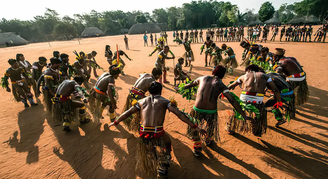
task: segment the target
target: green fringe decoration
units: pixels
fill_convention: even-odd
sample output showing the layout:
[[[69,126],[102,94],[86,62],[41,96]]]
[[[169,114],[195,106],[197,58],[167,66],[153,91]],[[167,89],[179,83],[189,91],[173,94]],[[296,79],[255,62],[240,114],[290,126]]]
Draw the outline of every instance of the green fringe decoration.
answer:
[[[1,84],[2,88],[7,88],[9,85],[8,81],[8,77],[6,76],[5,76],[1,78]]]
[[[187,78],[186,81],[186,83],[182,83],[178,86],[179,88],[177,92],[178,93],[182,95],[184,99],[185,97],[188,100],[195,100],[195,96],[197,92],[198,86],[193,87],[188,89],[184,89],[184,87],[188,84],[192,83],[194,81],[192,81]]]
[[[74,76],[76,73],[74,68],[70,65],[68,67],[68,72],[70,76]]]
[[[89,94],[88,94],[86,89],[82,87],[78,87],[78,89],[82,91],[83,94],[86,98],[90,96]]]
[[[267,73],[269,73],[274,72],[273,67],[275,65],[271,66],[270,65],[268,62],[257,61],[259,60],[255,59],[255,57],[254,57],[250,59],[250,64],[253,65],[257,65],[261,68]]]
[[[245,102],[241,101],[237,95],[232,92],[229,93],[237,100],[237,101],[241,107],[243,111],[247,111],[249,114],[254,113],[258,119],[259,117],[260,119],[260,112],[256,107],[251,104],[246,104]],[[233,109],[235,113],[235,118],[239,119],[240,120],[244,120],[243,116],[234,109]]]

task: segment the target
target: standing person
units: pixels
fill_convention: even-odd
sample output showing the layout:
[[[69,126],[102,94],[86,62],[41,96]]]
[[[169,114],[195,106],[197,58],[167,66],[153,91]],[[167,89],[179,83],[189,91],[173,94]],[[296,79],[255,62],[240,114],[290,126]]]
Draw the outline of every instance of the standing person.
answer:
[[[116,65],[118,65],[120,69],[121,74],[124,75],[125,75],[124,71],[123,70],[126,64],[125,63],[121,57],[122,56],[124,55],[128,60],[132,61],[132,59],[128,56],[127,55],[123,50],[119,50],[114,52],[113,63],[111,64]],[[119,58],[119,59],[116,58],[120,57]],[[118,51],[118,55],[117,53]]]
[[[98,77],[97,73],[96,69],[98,68],[101,68],[97,63],[95,59],[95,58],[97,54],[97,52],[95,51],[90,52],[92,53],[87,54],[87,63],[86,65],[88,72],[90,75],[91,77],[91,72],[93,69],[94,75],[97,79],[99,76]]]
[[[194,42],[194,35],[193,28],[190,33],[190,38],[191,42]]]
[[[78,55],[75,51],[76,59],[76,60],[73,65],[74,67],[75,75],[79,77],[82,77],[84,82],[84,86],[87,88],[89,88],[88,83],[89,83],[90,75],[87,70],[86,67],[85,53],[84,52],[80,52]]]
[[[176,34],[174,30],[173,32],[173,39],[177,38],[176,37]]]
[[[185,60],[185,67],[189,66],[193,66],[191,65],[191,61],[194,61],[194,56],[193,52],[191,48],[191,45],[192,39],[188,40],[187,37],[184,41],[178,40],[176,40],[180,43],[178,44],[183,44],[186,52],[185,52],[184,56]]]
[[[148,37],[146,33],[145,32],[143,37],[144,41],[144,46],[146,46],[147,45],[148,47]]]
[[[198,78],[191,83],[183,87],[183,90],[198,86],[195,103],[191,110],[190,115],[193,118],[195,118],[200,128],[207,130],[207,137],[201,138],[198,132],[189,127],[188,130],[188,134],[192,136],[193,148],[195,156],[199,156],[202,150],[202,143],[201,145],[203,139],[207,146],[210,145],[213,139],[219,140],[219,126],[217,110],[218,103],[217,105],[218,98],[221,94],[225,96],[236,110],[242,115],[245,120],[249,119],[242,110],[239,104],[230,94],[228,89],[222,80],[227,70],[222,66],[218,65],[220,66],[216,66],[212,73],[213,76],[203,76]]]
[[[311,42],[311,39],[313,31],[312,25],[309,25],[309,28],[307,28],[306,33],[305,41],[307,41],[308,36],[309,38],[309,42]]]
[[[255,27],[253,30],[253,34],[251,40],[253,41],[251,42],[256,42],[259,32],[259,30]]]
[[[256,109],[257,113],[253,120],[251,122],[251,127],[247,127],[247,121],[242,119],[238,119],[238,115],[234,112],[227,124],[226,130],[229,134],[233,134],[236,129],[240,132],[248,132],[252,131],[255,136],[262,136],[266,132],[267,124],[267,112],[264,103],[263,104],[264,95],[266,87],[272,90],[274,94],[277,102],[274,106],[282,107],[281,97],[279,91],[273,82],[271,77],[262,72],[260,72],[260,68],[256,65],[249,65],[245,70],[246,74],[243,75],[230,85],[229,86],[229,90],[233,89],[237,86],[242,85],[243,90],[240,96],[240,102],[244,104],[255,107],[254,110]]]
[[[181,41],[182,40],[184,36],[182,31],[181,29],[180,36]]]
[[[203,37],[203,33],[202,28],[199,33],[200,37],[199,41],[202,42],[204,42]]]
[[[208,65],[208,56],[210,56],[209,60],[210,59],[212,58],[211,52],[212,54],[212,50],[211,46],[213,42],[210,38],[210,36],[208,36],[207,35],[206,40],[202,46],[201,45],[201,50],[200,55],[202,55],[204,48],[205,50],[205,67],[209,66]]]
[[[292,37],[292,33],[293,29],[291,24],[287,29],[286,32],[286,41],[288,41],[289,42]]]
[[[178,31],[176,31],[176,39],[179,39],[180,37],[180,35]]]
[[[63,131],[67,132],[71,131],[70,126],[71,123],[74,122],[74,116],[71,114],[74,114],[73,110],[77,108],[79,109],[79,120],[80,124],[85,124],[90,122],[90,120],[87,116],[86,112],[85,105],[88,101],[84,95],[82,88],[80,85],[83,83],[83,78],[79,77],[75,77],[74,80],[66,80],[64,81],[59,85],[55,95],[54,96],[51,100],[53,104],[53,108],[52,115],[54,120],[57,121],[62,121],[63,123]],[[73,101],[70,97],[73,93],[75,97]],[[82,101],[80,100],[78,99],[82,99]]]
[[[61,76],[63,78],[62,81],[65,80],[69,79],[74,75],[74,71],[72,66],[70,65],[69,60],[69,56],[67,54],[63,53],[60,56],[61,61],[62,59],[62,64],[60,68]]]
[[[110,45],[106,45],[105,50],[105,56],[107,59],[108,64],[111,66],[112,64],[113,58],[113,54],[111,50]]]
[[[223,50],[221,49],[219,49],[221,48],[215,45],[217,44],[213,43],[212,44],[213,51],[212,55],[211,64],[214,65],[214,68],[219,65],[222,61],[222,56],[221,54]]]
[[[301,35],[300,36],[302,41],[305,42],[306,33],[307,29],[306,25],[304,25],[301,30]]]
[[[137,158],[136,169],[142,171],[148,172],[150,174],[154,175],[157,173],[158,178],[168,176],[168,170],[170,165],[171,155],[171,141],[169,136],[165,132],[163,127],[167,110],[171,112],[176,115],[179,119],[186,123],[192,128],[204,136],[207,133],[196,125],[189,121],[189,118],[181,111],[177,107],[177,102],[174,100],[168,100],[161,96],[162,90],[162,85],[157,82],[152,82],[149,88],[150,96],[143,99],[137,102],[137,103],[124,113],[115,121],[109,125],[109,127],[118,125],[119,123],[135,113],[141,112],[140,126],[139,133],[139,143],[137,147]]]
[[[219,41],[220,34],[219,27],[216,31],[216,41]]]
[[[273,35],[270,41],[275,41],[275,38],[279,31],[279,27],[277,26],[274,27]]]
[[[17,60],[13,59],[9,59],[8,62],[11,66],[11,67],[7,69],[4,76],[1,80],[1,86],[6,89],[7,92],[12,92],[13,95],[16,101],[19,102],[21,101],[24,105],[25,108],[28,108],[29,106],[27,102],[28,100],[31,105],[31,106],[35,106],[38,104],[34,102],[33,95],[30,91],[30,89],[27,84],[22,77],[23,76],[24,76],[26,80],[28,77],[26,72],[23,68],[19,67]],[[10,90],[8,79],[10,79],[12,86]]]
[[[94,117],[96,123],[100,123],[100,119],[103,118],[102,114],[104,109],[108,106],[109,106],[109,112],[110,120],[113,121],[116,117],[114,112],[117,107],[116,103],[117,101],[115,98],[117,97],[117,93],[115,89],[115,81],[119,76],[121,72],[119,66],[120,65],[112,65],[109,69],[109,73],[105,73],[99,77],[95,85],[91,91],[89,100],[90,106],[90,110]]]
[[[227,43],[228,40],[228,36],[227,38],[228,34],[228,31],[227,26],[224,32],[224,38]]]
[[[128,39],[126,35],[124,35],[124,40],[126,48],[126,50],[129,50]]]
[[[24,69],[27,75],[27,78],[25,78],[26,83],[27,83],[29,88],[33,87],[33,90],[35,94],[37,93],[36,84],[35,80],[32,77],[32,66],[29,61],[25,60],[25,58],[23,54],[18,53],[17,55],[16,53],[16,61],[18,62],[19,66],[19,67]]]
[[[150,36],[151,46],[153,46],[154,45],[153,40],[153,34],[151,32]]]
[[[156,47],[158,45],[157,42],[158,44],[157,39],[157,34],[155,32],[155,43]]]
[[[167,74],[167,69],[165,64],[165,60],[168,59],[174,59],[175,57],[173,53],[171,53],[172,57],[168,57],[168,53],[170,52],[169,46],[165,46],[163,51],[162,49],[162,51],[158,53],[156,63],[155,61],[155,66],[158,70],[159,69],[163,71],[163,80],[164,78],[163,82],[165,83],[169,83],[169,80],[168,82],[166,76]],[[162,83],[162,77],[160,77],[159,80],[160,83]]]
[[[188,30],[186,30],[185,37],[185,39],[189,39],[189,34]]]
[[[257,36],[257,40],[260,40],[260,38],[262,31],[261,25],[258,25],[258,29],[257,27],[258,31]]]
[[[166,44],[167,46],[168,44],[168,36],[166,32],[167,31],[165,31],[163,36],[165,40]]]
[[[262,38],[260,42],[264,41],[266,43],[269,31],[269,27],[268,27],[265,25],[264,24],[263,30],[263,34]]]
[[[130,90],[130,91],[127,97],[125,105],[122,111],[122,114],[136,104],[136,102],[146,97],[146,94],[149,90],[150,85],[153,81],[154,82],[160,78],[162,74],[162,70],[155,68],[154,67],[151,74],[148,73],[140,74],[138,79]],[[134,132],[138,132],[140,127],[140,114],[136,114],[132,116],[122,122],[127,126],[129,130]]]
[[[198,43],[199,41],[198,37],[198,33],[199,33],[197,29],[196,28],[195,33],[194,43]]]
[[[221,43],[224,39],[223,38],[223,34],[224,32],[222,28],[220,28],[219,33],[219,41],[221,41]]]
[[[284,25],[280,32],[280,42],[281,42],[284,35],[286,31],[285,26],[286,25]]]
[[[325,43],[326,38],[328,30],[328,25],[326,24],[324,25],[323,26],[323,43]]]
[[[36,83],[42,75],[43,69],[47,64],[47,59],[44,57],[39,57],[39,61],[33,63],[32,66],[33,70],[32,71],[32,76]]]

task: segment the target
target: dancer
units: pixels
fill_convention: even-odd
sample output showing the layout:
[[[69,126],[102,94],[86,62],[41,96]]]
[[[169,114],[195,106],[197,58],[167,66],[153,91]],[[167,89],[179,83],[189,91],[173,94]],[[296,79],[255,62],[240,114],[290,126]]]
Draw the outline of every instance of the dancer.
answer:
[[[140,76],[131,89],[127,97],[125,105],[122,111],[122,113],[123,113],[131,108],[138,101],[146,97],[146,94],[149,90],[150,85],[153,81],[154,82],[160,78],[162,74],[162,70],[153,67],[152,74],[146,73],[138,75]],[[140,125],[140,115],[141,114],[137,113],[123,121],[123,122],[127,127],[130,131],[136,132],[139,131]]]
[[[217,46],[216,45],[215,43],[212,43],[213,52],[212,55],[211,63],[214,67],[214,70],[218,64],[219,65],[222,61],[223,60],[222,55],[221,56],[223,50],[221,49]]]
[[[225,67],[229,69],[229,73],[231,74],[233,73],[233,69],[238,67],[238,64],[236,60],[235,54],[232,48],[227,46],[226,44],[222,44],[221,49],[222,47],[223,53],[227,56],[224,60],[223,58],[222,65],[223,63]]]
[[[282,73],[287,76],[286,77],[286,81],[288,81],[293,88],[296,95],[296,105],[300,105],[305,103],[308,101],[309,93],[306,77],[306,74],[303,69],[299,62],[293,57],[286,57],[284,56],[285,52],[285,50],[280,48],[276,48],[275,56],[274,57],[276,62],[278,62],[278,66],[276,70],[278,73]]]
[[[76,61],[75,61],[73,66],[74,66],[75,75],[84,79],[84,86],[87,88],[89,88],[89,84],[90,74],[89,75],[87,68],[86,70],[86,66],[85,53],[84,52],[80,52],[78,55],[76,51],[74,51],[74,53],[76,56]]]
[[[52,114],[54,121],[62,121],[63,123],[63,131],[67,132],[71,131],[70,126],[71,123],[74,122],[74,111],[75,109],[79,109],[79,120],[80,124],[85,124],[89,122],[90,122],[90,120],[87,116],[86,112],[85,105],[88,101],[84,95],[82,87],[80,86],[83,82],[84,79],[80,77],[74,77],[74,80],[65,80],[59,85],[55,95],[51,100],[53,104],[53,109]],[[74,100],[70,99],[72,94],[74,94]]]
[[[122,75],[125,75],[123,70],[126,64],[125,63],[121,57],[122,56],[124,55],[128,60],[132,61],[132,59],[128,57],[126,53],[122,50],[118,50],[118,55],[116,50],[114,53],[114,55],[112,64],[115,65],[117,64],[119,67]],[[116,59],[119,58],[119,60]]]
[[[275,38],[279,31],[279,27],[277,26],[274,27],[273,35],[270,41],[275,41]]]
[[[309,28],[307,28],[306,33],[305,41],[307,41],[308,36],[309,38],[309,42],[311,42],[311,39],[313,31],[312,25],[309,25]]]
[[[169,57],[167,56],[170,51],[169,46],[165,46],[163,51],[162,49],[162,51],[158,53],[156,62],[155,63],[155,67],[158,69],[162,70],[163,72],[164,83],[169,83],[169,80],[168,82],[166,76],[167,72],[167,69],[165,65],[165,60],[168,59],[175,59],[175,57],[173,53],[171,53],[172,57]],[[160,76],[159,81],[162,85],[162,77],[161,78]]]
[[[206,48],[205,51],[205,67],[209,66],[208,65],[208,61],[207,60],[209,55],[211,60],[212,57],[211,52],[212,54],[212,50],[211,46],[213,42],[210,37],[211,36],[207,36],[206,39],[206,40],[202,46],[201,45],[201,50],[200,55],[202,55],[204,48]]]
[[[218,104],[217,103],[219,95],[222,94],[227,98],[232,105],[244,118],[246,120],[248,119],[238,103],[230,94],[228,89],[222,81],[227,69],[219,65],[213,70],[212,75],[214,76],[206,76],[200,77],[191,83],[183,87],[184,90],[189,89],[193,87],[198,86],[195,104],[191,110],[190,115],[191,117],[196,119],[198,125],[203,129],[207,130],[207,135],[203,141],[209,146],[214,138],[217,142],[219,139],[219,127],[217,109]],[[199,156],[202,149],[201,139],[198,132],[189,127],[188,130],[188,134],[192,136],[193,143],[193,147],[195,156]]]
[[[26,72],[23,68],[19,67],[17,60],[13,59],[9,59],[8,62],[11,66],[11,67],[7,69],[4,76],[1,80],[1,86],[6,89],[7,92],[12,92],[13,95],[16,101],[19,102],[21,101],[27,109],[29,106],[27,102],[28,100],[30,104],[32,106],[34,106],[38,105],[38,104],[34,102],[32,92],[31,94],[30,89],[25,81],[22,77],[23,76],[24,76],[26,80],[28,78],[28,74]],[[8,82],[8,79],[10,79],[12,86],[11,90]]]
[[[94,117],[95,123],[99,124],[101,119],[103,118],[102,114],[104,109],[108,106],[109,106],[109,112],[110,120],[112,121],[116,118],[115,113],[114,114],[116,108],[117,110],[116,101],[116,97],[117,92],[115,90],[115,81],[119,76],[120,72],[121,73],[119,65],[112,65],[109,69],[109,73],[105,73],[99,77],[93,89],[91,90],[89,100],[90,106],[90,110]]]
[[[44,57],[39,57],[39,61],[33,63],[32,66],[33,70],[32,71],[32,76],[36,83],[42,75],[43,69],[47,64],[47,59]]]
[[[248,132],[252,131],[255,136],[262,136],[266,132],[267,124],[267,112],[263,100],[266,86],[267,87],[272,90],[277,101],[276,106],[281,107],[282,105],[280,94],[277,88],[273,82],[271,78],[264,73],[260,72],[260,68],[256,65],[249,65],[245,70],[246,74],[243,75],[230,85],[229,86],[230,90],[241,84],[243,90],[240,96],[239,102],[243,103],[246,105],[253,106],[251,111],[247,111],[250,115],[250,117],[253,113],[257,114],[253,118],[250,125],[247,120],[238,119],[238,113],[234,112],[231,116],[229,121],[228,121],[226,129],[229,134],[233,134],[236,129],[239,132]]]
[[[177,79],[179,82],[179,83],[178,86],[182,80],[182,83],[184,83],[184,80],[188,79],[186,78],[190,78],[187,74],[187,73],[182,70],[182,67],[184,59],[183,58],[179,58],[178,61],[178,62],[175,67],[174,70],[174,86],[178,85],[176,83]]]
[[[69,60],[69,56],[67,54],[63,53],[60,55],[61,61],[62,59],[62,64],[60,68],[61,76],[63,79],[64,80],[70,79],[74,74],[75,73],[73,67],[70,65]]]
[[[185,67],[189,66],[193,66],[191,64],[192,61],[194,61],[194,56],[193,52],[191,48],[191,45],[192,39],[188,40],[186,37],[184,41],[178,40],[174,40],[176,41],[180,44],[183,44],[186,52],[184,53],[185,63]]]
[[[105,56],[107,59],[107,61],[111,67],[113,59],[113,54],[111,50],[110,45],[106,45],[105,50]]]
[[[138,147],[137,148],[137,159],[136,170],[144,171],[152,175],[157,173],[158,177],[167,177],[170,164],[171,156],[171,141],[169,136],[165,132],[163,126],[165,119],[166,112],[167,110],[171,112],[176,115],[179,119],[186,123],[192,128],[201,134],[205,136],[206,132],[198,127],[198,126],[189,121],[188,117],[181,111],[177,107],[177,102],[173,100],[168,100],[161,96],[162,89],[162,85],[157,82],[152,82],[149,88],[150,96],[143,99],[139,101],[133,106],[128,110],[121,115],[118,119],[109,125],[109,127],[118,125],[122,121],[126,119],[133,114],[140,112],[141,116],[139,134],[140,134]]]
[[[94,75],[97,79],[99,76],[98,77],[97,73],[96,69],[98,68],[101,69],[101,68],[97,63],[95,59],[95,57],[97,54],[97,52],[95,51],[90,52],[92,53],[87,54],[87,58],[86,61],[87,61],[86,65],[88,72],[90,75],[91,77],[91,72],[93,69]]]
[[[286,27],[285,29],[286,26],[284,25],[280,32],[280,42],[281,42],[284,35],[286,31]]]
[[[36,83],[37,82],[33,79],[32,74],[32,70],[33,68],[29,61],[25,60],[25,58],[23,54],[18,53],[17,55],[16,53],[16,61],[18,62],[19,66],[19,67],[24,69],[27,75],[27,78],[24,77],[27,84],[30,89],[32,87],[35,94],[37,94]]]

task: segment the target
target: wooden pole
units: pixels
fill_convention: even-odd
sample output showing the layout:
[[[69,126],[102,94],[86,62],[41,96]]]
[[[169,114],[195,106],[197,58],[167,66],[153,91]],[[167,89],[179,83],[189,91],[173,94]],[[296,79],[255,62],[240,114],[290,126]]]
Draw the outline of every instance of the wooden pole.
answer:
[[[46,36],[49,47],[51,47],[51,45],[49,41],[47,34]]]

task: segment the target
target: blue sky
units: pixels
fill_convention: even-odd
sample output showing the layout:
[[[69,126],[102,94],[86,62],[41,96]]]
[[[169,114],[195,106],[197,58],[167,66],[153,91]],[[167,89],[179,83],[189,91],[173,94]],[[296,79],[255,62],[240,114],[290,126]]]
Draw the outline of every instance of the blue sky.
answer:
[[[0,11],[0,18],[13,19],[15,18],[23,20],[31,20],[34,16],[39,15],[43,15],[45,11],[45,8],[49,8],[55,10],[59,13],[61,17],[65,15],[73,16],[73,14],[77,14],[88,13],[93,9],[99,12],[110,10],[119,10],[126,11],[141,10],[145,12],[150,12],[154,9],[159,8],[165,8],[173,6],[181,7],[183,3],[187,2],[191,2],[191,0],[127,0],[123,1],[103,0],[88,1],[78,0],[57,0],[53,1],[49,0],[4,0],[2,8]],[[257,12],[261,4],[268,0],[229,0],[233,4],[237,4],[242,12],[248,9],[253,9]],[[302,1],[300,0],[276,0],[270,1],[277,9],[283,3],[292,3]]]

